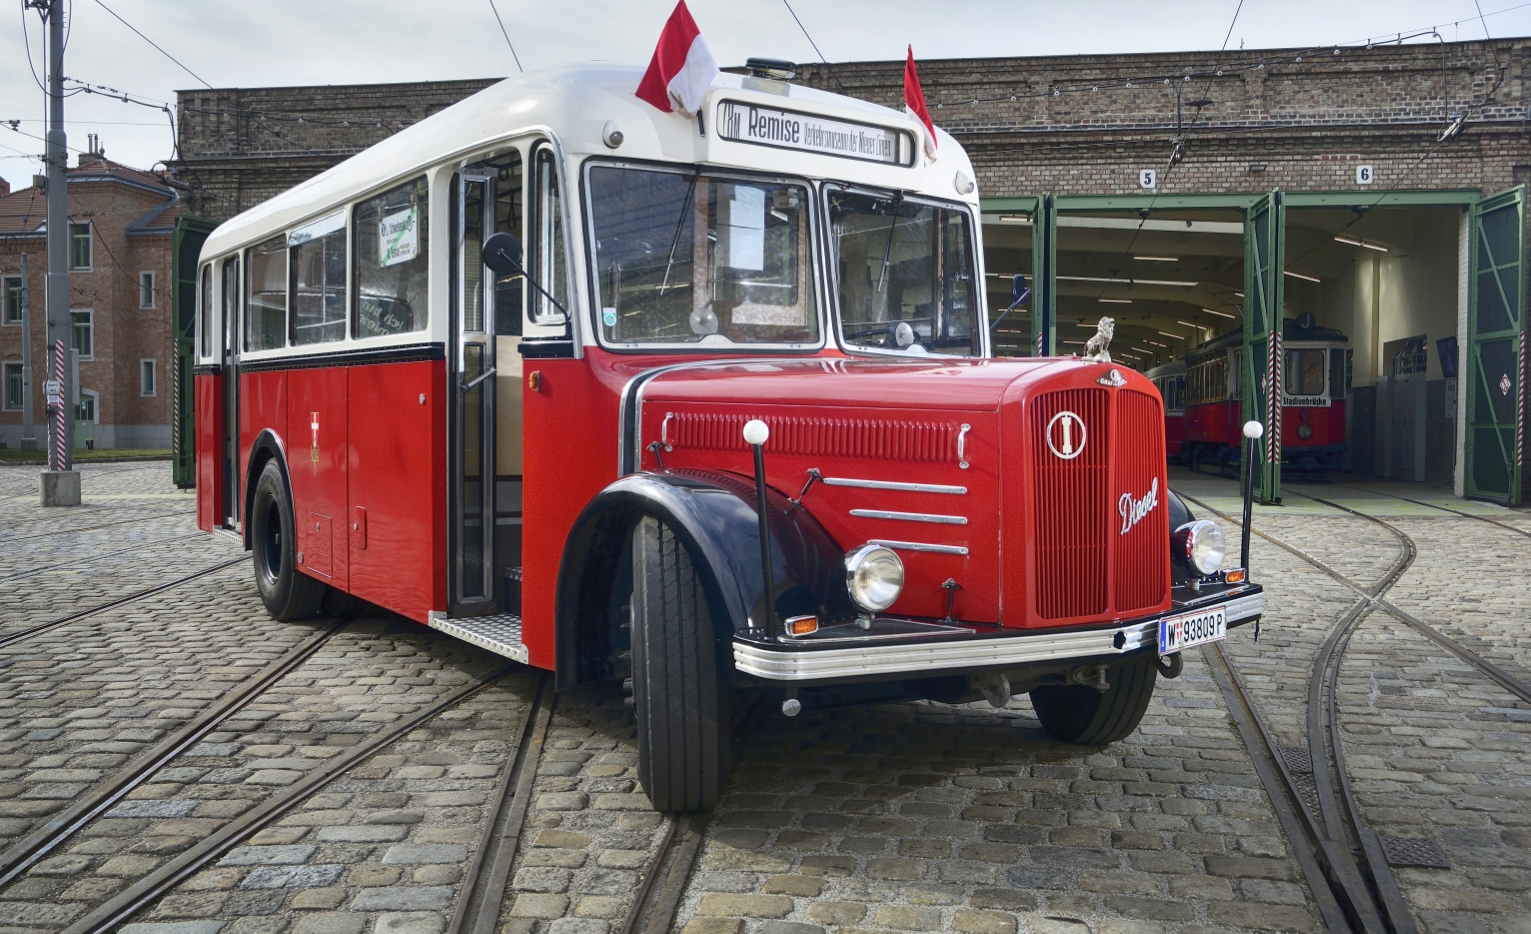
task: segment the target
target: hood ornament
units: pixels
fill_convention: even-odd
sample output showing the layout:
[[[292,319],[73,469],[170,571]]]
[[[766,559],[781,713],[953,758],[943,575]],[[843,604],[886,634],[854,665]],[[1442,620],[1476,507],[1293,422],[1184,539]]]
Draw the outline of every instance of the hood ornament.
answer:
[[[1083,362],[1112,363],[1108,349],[1109,344],[1114,335],[1115,321],[1110,317],[1102,317],[1099,322],[1097,332],[1086,344],[1081,358]]]
[[[1110,371],[1096,380],[1098,384],[1109,387],[1118,388],[1127,385],[1127,380],[1118,369],[1113,367]]]

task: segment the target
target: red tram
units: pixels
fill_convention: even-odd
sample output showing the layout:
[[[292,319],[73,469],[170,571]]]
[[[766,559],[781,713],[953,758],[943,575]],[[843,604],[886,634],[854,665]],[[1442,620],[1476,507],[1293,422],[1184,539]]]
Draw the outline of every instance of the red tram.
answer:
[[[1186,438],[1184,399],[1187,367],[1184,360],[1176,360],[1147,371],[1145,375],[1159,389],[1164,405],[1164,420],[1167,458],[1171,461],[1182,460],[1184,453]]]
[[[1136,729],[1160,673],[1178,675],[1178,651],[1260,618],[1263,590],[1223,564],[1222,531],[1193,517],[1167,486],[1159,394],[1146,378],[1101,359],[989,359],[975,172],[960,144],[942,132],[934,158],[919,144],[923,126],[901,112],[791,84],[767,70],[715,78],[697,119],[659,111],[634,97],[642,70],[610,65],[513,77],[437,114],[218,227],[204,245],[199,276],[196,387],[199,526],[238,536],[252,552],[260,599],[280,621],[315,614],[330,593],[350,594],[555,675],[558,688],[610,679],[630,690],[637,720],[640,782],[660,810],[711,807],[726,775],[728,707],[734,688],[763,692],[784,712],[912,697],[1003,704],[1028,691],[1044,727],[1066,742],[1108,743]]]
[[[1318,326],[1310,313],[1284,320],[1282,346],[1284,383],[1282,396],[1281,457],[1284,469],[1320,475],[1342,467],[1346,443],[1346,400],[1349,392],[1351,352],[1343,332]],[[1238,464],[1241,447],[1241,397],[1243,354],[1242,332],[1235,331],[1199,346],[1186,356],[1184,418],[1185,460],[1194,470],[1203,464],[1214,464],[1221,470]],[[1166,432],[1171,431],[1167,413]]]

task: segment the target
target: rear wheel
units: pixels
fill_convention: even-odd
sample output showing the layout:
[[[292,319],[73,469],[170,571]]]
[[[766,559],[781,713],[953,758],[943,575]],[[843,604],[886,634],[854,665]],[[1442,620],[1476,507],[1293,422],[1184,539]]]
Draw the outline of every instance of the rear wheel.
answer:
[[[1034,688],[1029,695],[1041,725],[1053,738],[1066,743],[1084,745],[1103,745],[1123,739],[1132,733],[1140,723],[1153,692],[1157,673],[1154,656],[1150,654],[1108,668],[1106,674],[1110,686],[1104,693],[1083,685],[1055,686],[1051,685]]]
[[[634,531],[633,550],[632,648],[633,696],[638,732],[639,779],[657,811],[690,811],[711,808],[720,796],[727,769],[727,695],[719,666],[707,599],[692,558],[673,530],[652,518],[645,518]]]
[[[324,583],[297,571],[295,525],[292,502],[285,479],[275,460],[266,463],[257,483],[250,518],[256,582],[263,603],[272,617],[283,622],[312,617],[317,613],[329,588]]]

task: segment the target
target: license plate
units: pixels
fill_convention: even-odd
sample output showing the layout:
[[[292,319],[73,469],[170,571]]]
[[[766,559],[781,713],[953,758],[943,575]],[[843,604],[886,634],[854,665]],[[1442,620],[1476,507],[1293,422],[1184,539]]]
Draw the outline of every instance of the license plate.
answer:
[[[1159,624],[1158,646],[1160,655],[1168,655],[1193,646],[1223,640],[1226,636],[1227,627],[1224,606],[1218,606],[1209,609],[1161,620]]]

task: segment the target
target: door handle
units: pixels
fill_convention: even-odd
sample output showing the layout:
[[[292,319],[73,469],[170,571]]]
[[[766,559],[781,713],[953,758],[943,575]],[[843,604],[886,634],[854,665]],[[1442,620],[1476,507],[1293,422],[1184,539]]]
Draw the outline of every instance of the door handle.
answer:
[[[465,393],[491,376],[495,375],[497,368],[492,367],[470,382],[461,387],[461,391]]]

